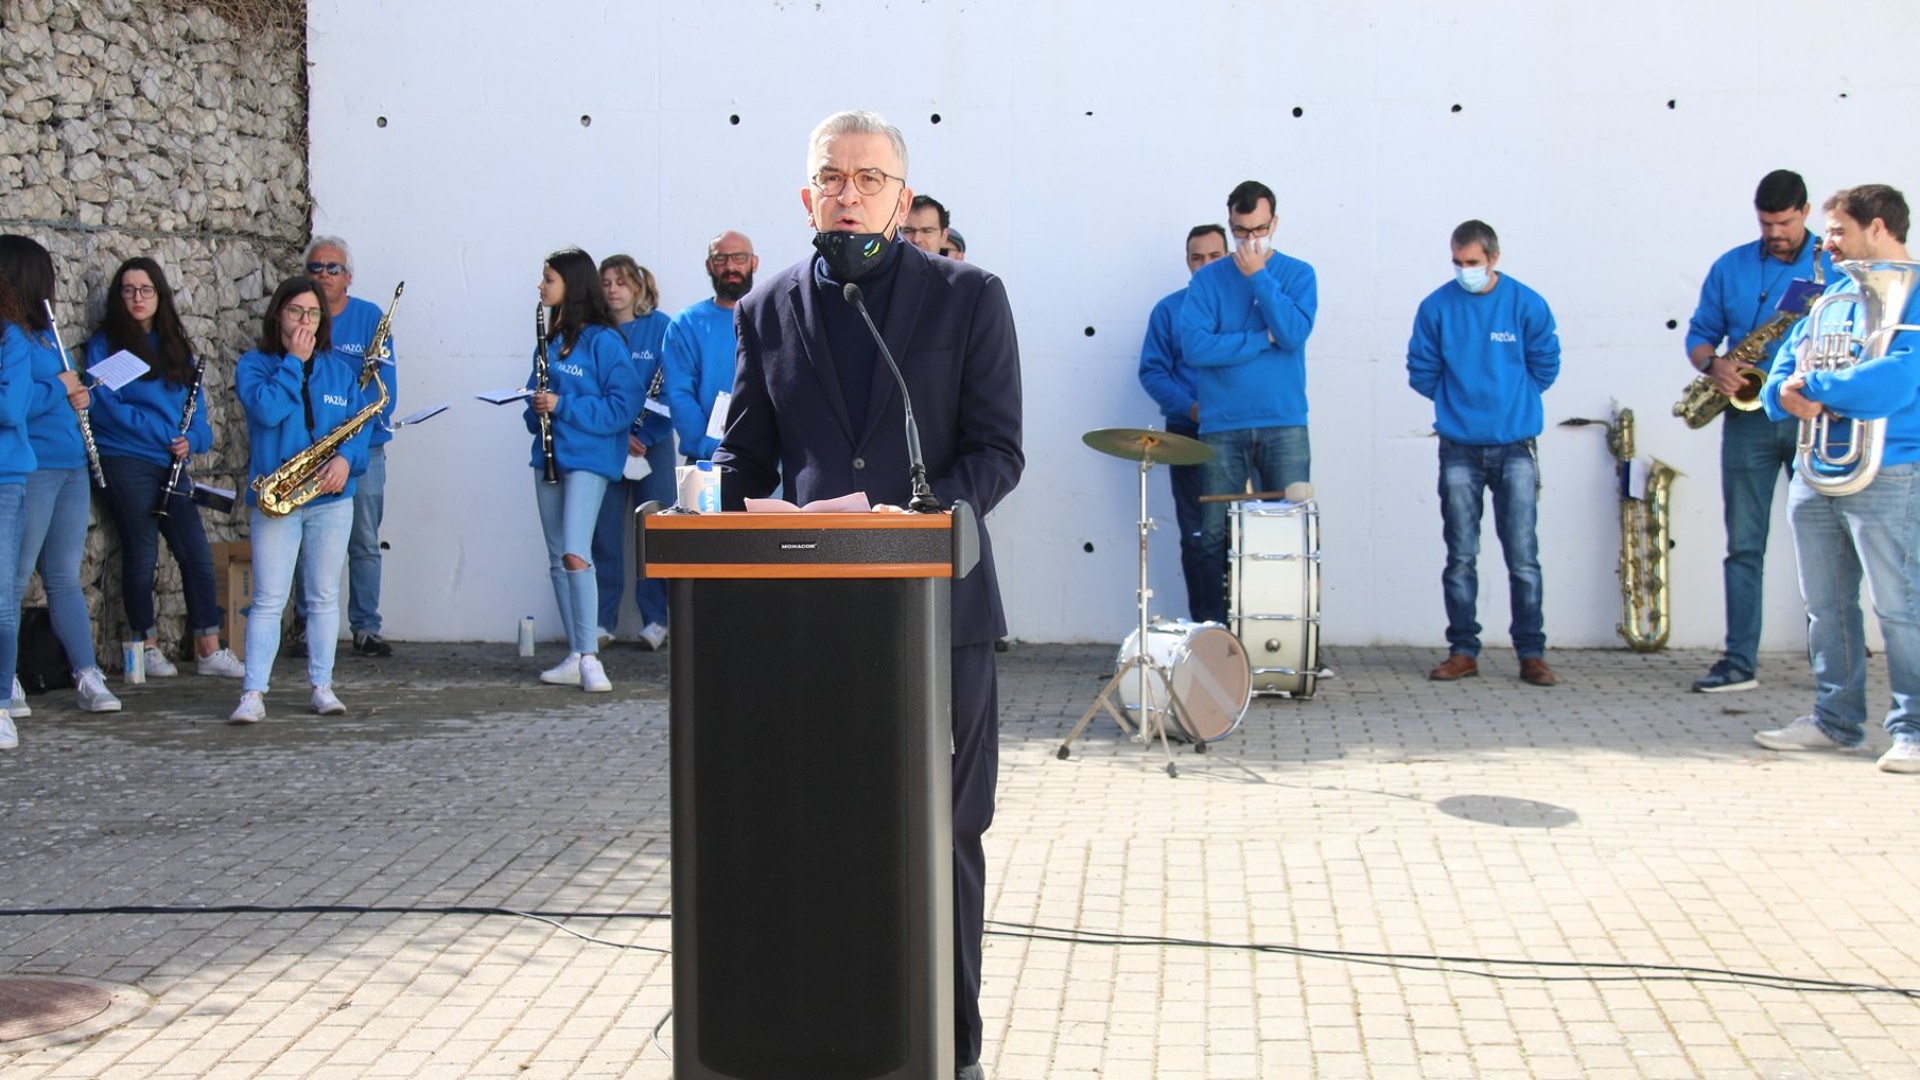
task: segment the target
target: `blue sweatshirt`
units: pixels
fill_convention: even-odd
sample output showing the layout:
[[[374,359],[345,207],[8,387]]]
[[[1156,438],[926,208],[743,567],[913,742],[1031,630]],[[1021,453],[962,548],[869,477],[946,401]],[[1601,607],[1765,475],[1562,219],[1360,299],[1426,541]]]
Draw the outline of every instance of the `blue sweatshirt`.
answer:
[[[1718,349],[1724,340],[1730,348],[1771,316],[1794,279],[1813,279],[1816,254],[1830,282],[1834,277],[1831,262],[1818,239],[1809,231],[1794,262],[1787,263],[1768,255],[1760,239],[1734,248],[1715,261],[1702,286],[1697,306],[1689,324],[1684,347],[1690,355],[1695,346],[1708,345]]]
[[[0,483],[23,484],[26,476],[37,469],[37,461],[26,428],[31,381],[29,352],[35,347],[30,340],[30,333],[10,322],[0,324]]]
[[[362,390],[358,384],[360,360],[333,350],[315,353],[310,372],[297,356],[268,354],[255,349],[242,356],[236,366],[235,390],[245,412],[250,440],[250,479],[265,476],[341,425],[372,400],[372,385]],[[350,466],[350,478],[341,492],[317,497],[307,505],[318,505],[352,496],[355,476],[366,471],[370,433],[374,425],[369,423],[337,450]],[[307,426],[305,399],[312,402],[313,426]],[[246,497],[250,503],[258,501],[250,487]]]
[[[1844,418],[1868,421],[1885,418],[1882,464],[1903,464],[1920,460],[1920,333],[1905,331],[1893,335],[1882,357],[1836,371],[1809,373],[1803,395]],[[1792,416],[1780,407],[1780,386],[1795,374],[1800,346],[1812,331],[1809,320],[1801,320],[1775,354],[1761,397],[1769,417],[1779,420]],[[1865,317],[1859,305],[1841,302],[1829,305],[1820,315],[1821,333],[1841,333],[1848,323]],[[1829,282],[1825,295],[1859,292],[1853,280],[1842,272]],[[1920,290],[1910,297],[1901,323],[1920,324]],[[1831,440],[1843,444],[1851,425],[1836,420],[1828,425]],[[1856,325],[1852,332],[1857,336],[1864,328]]]
[[[1305,347],[1317,314],[1317,281],[1311,265],[1274,251],[1263,269],[1250,277],[1242,275],[1233,258],[1217,260],[1194,273],[1176,323],[1182,359],[1192,371],[1195,392],[1200,405],[1199,433],[1305,425],[1309,416],[1305,385]]]
[[[1470,445],[1501,445],[1536,437],[1543,428],[1542,394],[1555,382],[1560,366],[1560,347],[1553,317],[1543,297],[1503,272],[1486,293],[1471,293],[1451,280],[1431,293],[1418,306],[1406,361],[1410,386],[1435,404],[1435,431],[1447,440]]]
[[[664,365],[663,354],[664,338],[672,319],[663,312],[657,310],[624,324],[620,328],[641,386],[643,397]],[[650,450],[662,442],[670,442],[674,434],[671,420],[667,415],[643,409],[633,426],[634,432]],[[658,397],[662,406],[667,402],[664,381]]]
[[[627,435],[640,410],[645,393],[624,338],[618,331],[600,325],[585,326],[570,355],[561,357],[562,340],[556,339],[547,344],[548,388],[559,398],[551,423],[558,467],[563,471],[583,470],[612,479],[620,479],[627,459]],[[543,455],[537,418],[530,406],[522,413],[533,435],[530,463],[535,469],[543,468]],[[531,372],[525,386],[533,387],[536,379]]]
[[[340,315],[333,317],[331,324],[332,348],[357,365],[361,363],[383,311],[379,306],[369,301],[349,296],[346,306]],[[372,426],[371,447],[383,446],[392,439],[392,419],[398,401],[397,384],[397,350],[390,334],[387,345],[389,358],[383,362],[378,376],[387,389],[389,399],[380,416]],[[377,392],[368,384],[367,400],[373,400]]]
[[[720,307],[711,297],[689,306],[673,317],[665,337],[663,357],[667,366],[666,395],[681,453],[693,460],[710,459],[720,442],[706,434],[715,399],[720,393],[732,391],[737,360],[733,309]]]
[[[100,455],[136,458],[157,465],[170,466],[174,460],[169,446],[180,435],[179,420],[186,401],[187,386],[177,385],[153,371],[115,391],[102,385],[92,388],[89,412]],[[205,453],[211,446],[212,435],[207,416],[207,403],[203,386],[198,392],[196,407],[186,434],[190,453]],[[115,352],[104,331],[97,331],[88,341],[86,354],[89,367]],[[156,335],[149,335],[150,341],[157,341]]]
[[[65,370],[61,353],[50,331],[33,331],[25,335],[24,342],[31,378],[26,417],[27,431],[39,469],[68,469],[84,467],[88,464],[78,418],[67,396],[67,389],[58,376]]]
[[[1182,361],[1182,354],[1176,331],[1177,319],[1188,293],[1188,288],[1182,288],[1159,301],[1152,310],[1141,352],[1138,375],[1141,385],[1160,408],[1167,421],[1183,425],[1192,425],[1191,408],[1196,401],[1192,373]]]

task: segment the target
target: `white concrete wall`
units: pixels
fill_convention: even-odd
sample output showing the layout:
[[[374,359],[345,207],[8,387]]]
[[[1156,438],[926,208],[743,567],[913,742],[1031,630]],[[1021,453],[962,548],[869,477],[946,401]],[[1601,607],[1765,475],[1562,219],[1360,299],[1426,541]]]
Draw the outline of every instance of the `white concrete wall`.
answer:
[[[1920,196],[1920,142],[1911,135],[1920,29],[1908,0],[1866,0],[1830,23],[1785,0],[1630,1],[1579,6],[1498,0],[1467,5],[1072,2],[867,3],[718,0],[696,3],[392,4],[315,0],[309,5],[315,228],[354,242],[359,294],[383,301],[397,278],[409,283],[399,320],[402,410],[445,399],[456,408],[391,444],[384,615],[393,637],[508,639],[521,613],[556,629],[520,419],[468,396],[524,378],[538,265],[557,246],[630,252],[659,275],[669,311],[705,296],[704,240],[728,226],[749,232],[768,272],[806,255],[809,234],[798,199],[808,129],[843,106],[879,109],[907,133],[913,186],[947,202],[977,262],[1006,278],[1021,334],[1029,464],[1020,490],[992,517],[1013,634],[1028,640],[1118,641],[1133,620],[1135,470],[1082,447],[1083,431],[1158,420],[1133,374],[1148,310],[1183,281],[1182,242],[1189,225],[1224,220],[1224,194],[1242,178],[1261,178],[1280,194],[1280,246],[1317,267],[1322,305],[1308,354],[1316,480],[1323,512],[1325,636],[1330,643],[1441,643],[1440,542],[1429,404],[1405,386],[1404,349],[1414,305],[1449,274],[1447,234],[1461,219],[1480,216],[1500,230],[1505,270],[1553,304],[1565,349],[1562,377],[1547,396],[1542,534],[1548,637],[1562,647],[1615,644],[1617,524],[1611,463],[1598,430],[1551,427],[1569,416],[1603,416],[1614,398],[1637,411],[1642,451],[1674,464],[1674,644],[1716,646],[1722,636],[1717,431],[1689,432],[1667,412],[1689,374],[1681,343],[1704,270],[1721,251],[1756,237],[1751,190],[1775,166],[1801,170],[1815,194],[1878,180]],[[1766,647],[1798,648],[1804,636],[1784,515],[1778,512],[1767,578]],[[1154,476],[1156,611],[1185,611],[1164,476]],[[1481,610],[1491,644],[1505,640],[1505,578],[1489,522]]]

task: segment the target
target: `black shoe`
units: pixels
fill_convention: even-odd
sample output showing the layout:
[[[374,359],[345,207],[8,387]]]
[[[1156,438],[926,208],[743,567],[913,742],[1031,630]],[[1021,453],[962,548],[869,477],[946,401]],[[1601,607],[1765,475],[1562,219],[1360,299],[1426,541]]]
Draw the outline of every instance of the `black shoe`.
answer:
[[[996,653],[1004,653],[1009,651],[1010,647],[1010,641],[1006,638],[999,638],[994,643],[994,649]]]
[[[308,653],[304,622],[296,618],[283,635],[280,652],[284,655],[297,658],[306,658]]]
[[[1692,683],[1691,689],[1696,692],[1711,693],[1748,690],[1757,687],[1757,679],[1750,673],[1742,671],[1723,658],[1712,666],[1706,676]]]
[[[376,632],[362,631],[353,634],[353,649],[357,654],[372,657],[389,657],[394,653],[390,644]]]
[[[956,1074],[956,1080],[985,1080],[984,1070],[977,1062],[972,1064],[958,1067]]]

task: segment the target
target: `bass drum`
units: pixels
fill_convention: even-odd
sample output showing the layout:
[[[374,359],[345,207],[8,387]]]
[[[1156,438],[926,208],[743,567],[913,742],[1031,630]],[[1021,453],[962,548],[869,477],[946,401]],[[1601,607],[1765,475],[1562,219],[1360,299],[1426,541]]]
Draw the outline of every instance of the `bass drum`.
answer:
[[[1169,739],[1210,743],[1233,733],[1244,716],[1252,697],[1251,676],[1243,644],[1218,622],[1158,621],[1147,626],[1146,656],[1166,674],[1182,707],[1165,727]],[[1130,717],[1143,723],[1140,706],[1141,678],[1145,680],[1146,693],[1150,708],[1164,717],[1166,713],[1165,687],[1157,676],[1138,668],[1122,681],[1121,698]],[[1116,660],[1116,672],[1140,655],[1138,628],[1124,640]]]
[[[1235,504],[1231,510],[1230,617],[1232,631],[1249,655],[1255,692],[1304,699],[1313,697],[1319,675],[1320,572],[1319,519],[1317,504],[1310,500],[1299,503],[1250,501]]]

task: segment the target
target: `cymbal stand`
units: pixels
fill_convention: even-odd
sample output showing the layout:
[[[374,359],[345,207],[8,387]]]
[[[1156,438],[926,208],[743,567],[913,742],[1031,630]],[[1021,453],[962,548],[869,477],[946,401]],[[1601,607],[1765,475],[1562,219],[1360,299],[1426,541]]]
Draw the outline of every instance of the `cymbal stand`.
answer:
[[[1148,647],[1148,602],[1151,596],[1147,581],[1148,532],[1153,526],[1147,510],[1147,477],[1154,464],[1150,450],[1139,459],[1139,538],[1137,604],[1138,624],[1137,651],[1117,668],[1055,753],[1060,760],[1069,759],[1071,745],[1089,725],[1096,713],[1104,708],[1118,726],[1136,742],[1150,742],[1157,736],[1166,759],[1165,768],[1169,776],[1178,776],[1165,727],[1167,718],[1175,714],[1186,715],[1186,707],[1174,690],[1170,672],[1150,655]],[[1135,732],[1124,716],[1124,702],[1117,708],[1113,698],[1129,674],[1137,675],[1141,714],[1139,731]],[[1155,706],[1148,690],[1150,676],[1158,679],[1165,693],[1166,707]]]

